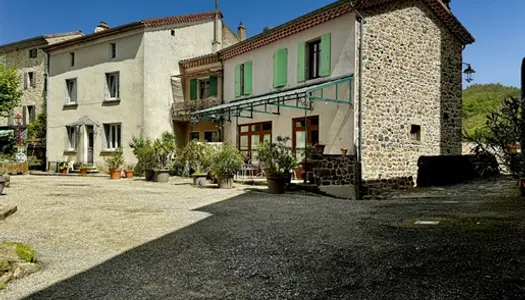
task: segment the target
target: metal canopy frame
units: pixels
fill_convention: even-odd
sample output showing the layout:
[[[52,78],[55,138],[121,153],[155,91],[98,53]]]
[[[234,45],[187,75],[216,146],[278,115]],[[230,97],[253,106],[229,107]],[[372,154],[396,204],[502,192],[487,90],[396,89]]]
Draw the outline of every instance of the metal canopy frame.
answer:
[[[352,105],[352,88],[351,84],[354,76],[347,75],[334,80],[319,84],[301,88],[297,88],[289,91],[280,92],[262,96],[254,97],[235,102],[231,102],[213,107],[194,112],[191,115],[192,123],[196,124],[200,120],[207,120],[212,121],[221,119],[221,117],[230,119],[231,117],[240,118],[253,118],[254,113],[279,115],[281,108],[301,109],[307,111],[312,109],[312,105],[315,101],[320,102]],[[348,99],[339,98],[339,88],[348,83],[349,93]],[[335,86],[335,97],[324,97],[324,89]],[[269,107],[276,107],[276,111],[272,111]],[[312,95],[319,92],[319,96]]]

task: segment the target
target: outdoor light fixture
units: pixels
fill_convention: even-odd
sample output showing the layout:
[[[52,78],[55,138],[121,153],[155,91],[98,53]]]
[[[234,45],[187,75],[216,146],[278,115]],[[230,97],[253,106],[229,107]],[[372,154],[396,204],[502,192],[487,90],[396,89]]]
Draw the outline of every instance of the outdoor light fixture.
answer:
[[[473,81],[474,79],[474,75],[476,72],[471,66],[471,64],[467,63],[462,63],[462,65],[466,65],[466,67],[464,71],[462,72],[464,73],[466,78],[465,80],[469,83]]]
[[[16,121],[17,125],[21,125],[22,115],[20,113],[16,113],[14,117],[15,121]]]

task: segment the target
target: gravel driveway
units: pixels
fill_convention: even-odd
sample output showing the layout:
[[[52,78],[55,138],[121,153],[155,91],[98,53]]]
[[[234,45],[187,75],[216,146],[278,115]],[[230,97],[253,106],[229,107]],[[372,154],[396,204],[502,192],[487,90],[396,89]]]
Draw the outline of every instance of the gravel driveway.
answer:
[[[4,222],[0,221],[0,240],[25,242],[38,250],[39,258],[46,265],[43,271],[23,279],[10,282],[6,290],[0,290],[0,299],[18,299],[90,268],[126,251],[207,218],[211,214],[193,210],[244,193],[241,187],[232,190],[200,189],[190,186],[190,181],[183,179],[176,179],[168,184],[151,183],[138,180],[120,180],[114,181],[98,177],[61,177],[11,176],[11,187],[5,190],[6,195],[1,197],[0,201],[18,206],[18,211]]]
[[[525,202],[495,193],[490,194],[479,186],[467,195],[463,193],[432,197],[382,201],[348,201],[308,195],[288,194],[281,196],[269,195],[259,191],[196,189],[183,185],[159,185],[140,182],[112,181],[101,179],[67,179],[66,184],[92,184],[84,187],[61,185],[61,179],[16,178],[8,197],[20,203],[21,211],[0,227],[2,234],[7,231],[11,240],[18,236],[41,251],[43,260],[49,264],[46,269],[10,286],[6,292],[0,292],[0,299],[12,299],[39,290],[27,299],[185,299],[447,299],[522,299],[525,291]],[[43,189],[25,198],[19,192],[39,188]],[[415,221],[440,222],[436,225],[416,225]]]

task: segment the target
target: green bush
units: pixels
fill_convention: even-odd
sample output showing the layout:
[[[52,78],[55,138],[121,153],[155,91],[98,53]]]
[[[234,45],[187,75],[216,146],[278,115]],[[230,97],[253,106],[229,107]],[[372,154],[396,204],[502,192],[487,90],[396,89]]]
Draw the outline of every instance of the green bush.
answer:
[[[213,164],[211,170],[215,175],[233,175],[237,173],[241,169],[244,162],[244,158],[243,157],[236,147],[228,143],[223,143],[220,148],[215,154],[213,158]]]
[[[124,163],[123,151],[120,147],[118,150],[113,153],[114,154],[109,157],[105,158],[105,162],[108,168],[111,169],[117,169],[121,168]]]
[[[269,143],[267,142],[259,144],[257,148],[258,152],[258,159],[266,174],[272,176],[286,176],[295,168],[299,165],[297,160],[292,150],[292,148],[287,145],[290,138],[278,136],[276,143]]]

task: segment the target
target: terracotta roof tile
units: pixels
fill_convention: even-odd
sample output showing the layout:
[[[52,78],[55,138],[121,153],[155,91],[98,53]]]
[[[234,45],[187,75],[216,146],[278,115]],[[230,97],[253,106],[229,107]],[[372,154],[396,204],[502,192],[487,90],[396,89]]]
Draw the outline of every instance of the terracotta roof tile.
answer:
[[[51,51],[70,46],[75,44],[99,39],[99,38],[116,35],[126,32],[139,29],[161,27],[179,24],[191,23],[209,20],[213,20],[215,16],[215,12],[203,12],[205,13],[187,14],[188,15],[174,16],[161,18],[147,19],[115,27],[90,34],[77,38],[54,44],[45,48],[50,51]],[[219,12],[221,19],[223,15]]]
[[[219,51],[221,55],[221,59],[228,59],[274,42],[323,23],[337,18],[353,10],[348,0],[340,0],[279,26],[262,33],[244,41],[235,44]],[[443,22],[444,22],[463,44],[469,44],[474,42],[474,39],[467,30],[448,9],[440,0],[424,0]],[[365,9],[400,0],[364,0],[358,4],[358,9]]]
[[[219,57],[218,53],[211,53],[203,55],[186,59],[179,61],[179,65],[184,69],[194,67],[210,64],[214,63],[219,62]]]

